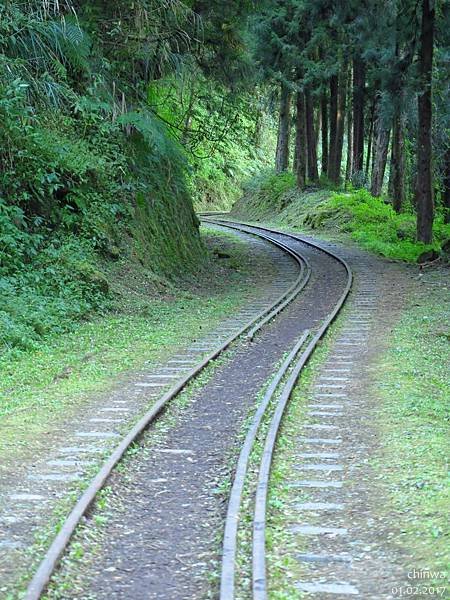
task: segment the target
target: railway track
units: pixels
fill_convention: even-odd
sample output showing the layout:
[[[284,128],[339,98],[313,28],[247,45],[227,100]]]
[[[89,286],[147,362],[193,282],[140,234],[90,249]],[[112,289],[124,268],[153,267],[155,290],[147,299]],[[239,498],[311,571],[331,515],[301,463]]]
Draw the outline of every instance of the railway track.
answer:
[[[254,416],[241,450],[231,490],[225,526],[222,560],[220,600],[235,600],[236,561],[239,517],[240,506],[251,454],[256,443],[259,428],[278,392],[279,395],[270,416],[270,423],[264,443],[264,447],[258,470],[258,478],[253,515],[252,570],[252,591],[254,600],[268,600],[266,557],[266,524],[267,502],[271,467],[277,436],[283,416],[294,388],[302,370],[322,338],[338,314],[345,302],[352,286],[353,276],[348,264],[338,256],[312,243],[307,242],[333,258],[344,266],[347,276],[346,286],[331,312],[318,329],[310,335],[310,330],[305,331],[277,372]],[[230,227],[235,227],[241,231],[260,231],[269,232],[269,238],[273,240],[282,237],[298,240],[297,236],[281,233],[272,229],[226,223]],[[224,221],[215,219],[215,222],[224,225]],[[306,341],[308,341],[306,348],[302,351]],[[287,381],[283,381],[288,373]]]
[[[252,339],[281,312],[298,300],[299,295],[307,286],[315,272],[305,254],[311,251],[318,261],[321,254],[331,263],[335,262],[340,268],[339,296],[322,308],[323,318],[314,322],[311,327],[300,329],[288,356],[282,363],[255,414],[240,454],[229,502],[225,528],[221,582],[221,600],[231,600],[235,598],[235,565],[239,510],[248,462],[260,425],[276,397],[275,409],[270,414],[270,423],[260,467],[253,523],[253,597],[258,600],[264,600],[267,596],[265,553],[265,531],[266,503],[271,464],[278,430],[292,391],[304,366],[344,304],[352,286],[352,274],[345,261],[314,243],[295,236],[264,228],[231,222],[208,215],[202,220],[218,227],[236,230],[242,233],[258,237],[281,249],[295,261],[298,272],[293,282],[270,305],[253,317],[205,357],[157,401],[151,409],[139,420],[108,457],[63,524],[28,586],[26,600],[38,600],[46,590],[49,581],[67,547],[78,524],[86,513],[117,464],[129,448],[178,394],[208,365],[238,339]],[[317,278],[323,290],[325,274]]]
[[[209,353],[157,401],[148,412],[144,414],[117,446],[113,450],[65,520],[39,566],[27,588],[26,599],[31,600],[40,598],[47,588],[48,583],[60,560],[79,522],[89,509],[97,494],[102,488],[115,467],[129,448],[178,394],[200,373],[235,341],[244,336],[248,339],[254,338],[258,331],[293,301],[307,284],[311,275],[311,269],[307,261],[298,251],[294,251],[281,241],[275,240],[261,231],[255,235],[260,238],[281,249],[293,259],[297,265],[298,272],[292,284],[273,301],[256,315],[252,317],[222,343]]]

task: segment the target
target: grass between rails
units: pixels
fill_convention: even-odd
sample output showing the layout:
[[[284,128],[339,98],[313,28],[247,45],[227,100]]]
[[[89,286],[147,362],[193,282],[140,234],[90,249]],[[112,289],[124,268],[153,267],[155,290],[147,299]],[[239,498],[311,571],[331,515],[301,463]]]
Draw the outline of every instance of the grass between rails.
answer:
[[[173,287],[166,296],[150,297],[146,295],[146,287],[136,282],[134,288],[121,296],[122,305],[117,311],[91,322],[80,324],[75,332],[53,337],[37,351],[31,351],[14,358],[4,355],[0,363],[0,414],[2,418],[0,442],[0,452],[5,463],[8,455],[16,457],[19,451],[36,450],[36,443],[45,443],[42,436],[60,420],[73,413],[94,394],[110,388],[121,374],[163,358],[215,326],[218,321],[243,304],[246,294],[254,292],[259,280],[254,268],[271,269],[272,265],[252,254],[251,248],[231,234],[213,234],[208,232],[210,248],[230,256],[210,261],[209,269],[200,274],[195,283],[178,290]]]
[[[411,549],[417,562],[412,567],[450,573],[448,510],[450,501],[448,479],[449,429],[448,425],[450,386],[448,375],[450,366],[449,287],[448,271],[435,271],[422,276],[422,291],[417,295],[392,334],[388,351],[378,366],[378,372],[383,374],[374,384],[375,390],[381,400],[381,410],[378,416],[378,427],[382,435],[382,453],[375,462],[375,468],[383,477],[392,503],[385,509],[395,511],[402,525],[399,543]]]

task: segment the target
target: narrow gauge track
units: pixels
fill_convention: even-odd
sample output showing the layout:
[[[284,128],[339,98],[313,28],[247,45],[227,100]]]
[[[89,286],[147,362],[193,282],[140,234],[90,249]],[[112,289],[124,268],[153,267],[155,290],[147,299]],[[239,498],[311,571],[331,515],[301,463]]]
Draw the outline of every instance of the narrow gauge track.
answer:
[[[285,410],[289,402],[290,397],[303,368],[306,364],[320,341],[342,308],[350,292],[353,281],[353,275],[346,261],[335,254],[297,236],[270,229],[208,218],[209,221],[243,231],[257,232],[264,231],[273,240],[285,237],[311,245],[335,259],[345,268],[347,279],[345,288],[331,312],[312,336],[303,352],[300,352],[309,336],[309,331],[304,332],[276,374],[253,418],[252,422],[241,450],[232,486],[225,525],[222,561],[220,600],[234,600],[235,592],[237,541],[240,507],[248,466],[261,423],[268,414],[272,402],[278,391],[279,395],[272,413],[259,466],[253,518],[252,567],[252,587],[254,600],[268,600],[265,535],[266,534],[267,498],[269,488],[270,474],[277,436]],[[284,384],[282,380],[289,375]]]
[[[280,240],[276,240],[262,230],[258,232],[245,232],[266,240],[281,249],[292,257],[299,266],[299,272],[295,282],[267,308],[254,317],[237,332],[230,337],[192,369],[152,406],[150,410],[143,415],[104,462],[97,474],[92,480],[62,525],[57,535],[51,544],[27,588],[25,600],[38,600],[44,593],[52,576],[74,533],[83,516],[87,513],[97,494],[104,486],[107,480],[128,449],[155,420],[175,397],[199,374],[234,342],[245,335],[251,338],[263,327],[295,299],[309,281],[311,274],[311,269],[306,258],[298,251],[291,249],[287,244]],[[227,226],[221,223],[216,223],[221,226]]]

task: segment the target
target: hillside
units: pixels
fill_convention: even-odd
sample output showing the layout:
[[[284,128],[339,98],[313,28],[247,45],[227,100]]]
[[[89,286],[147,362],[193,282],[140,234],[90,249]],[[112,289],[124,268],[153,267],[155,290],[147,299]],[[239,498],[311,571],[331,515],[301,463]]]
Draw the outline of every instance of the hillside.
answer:
[[[415,216],[411,208],[398,214],[392,208],[387,198],[373,197],[367,189],[354,189],[350,185],[348,190],[333,190],[326,187],[312,186],[300,191],[295,183],[295,178],[291,173],[278,174],[272,174],[258,177],[246,184],[245,192],[239,201],[234,204],[231,216],[245,220],[269,222],[279,226],[324,236],[333,236],[343,240],[350,239],[365,249],[388,258],[410,262],[427,262],[441,257],[448,261],[450,234],[450,225],[444,223],[443,214],[438,215],[434,223],[434,240],[432,245],[417,241]]]
[[[199,65],[199,55],[209,48],[207,42],[194,41],[200,26],[194,13],[182,3],[153,3],[145,8],[135,3],[111,3],[43,2],[32,0],[26,3],[12,2],[0,5],[0,163],[0,346],[13,352],[37,347],[47,335],[71,330],[75,323],[125,304],[137,280],[150,295],[157,295],[170,279],[193,277],[207,258],[192,203],[228,206],[238,196],[239,181],[264,161],[264,152],[253,140],[257,120],[263,117],[248,94],[233,95],[228,81],[212,70],[216,52],[211,46],[208,62]],[[214,14],[205,11],[201,25],[215,32]],[[234,140],[244,126],[247,132],[243,145]],[[148,46],[149,39],[159,40],[156,46]],[[175,31],[173,39],[166,41],[169,31]]]

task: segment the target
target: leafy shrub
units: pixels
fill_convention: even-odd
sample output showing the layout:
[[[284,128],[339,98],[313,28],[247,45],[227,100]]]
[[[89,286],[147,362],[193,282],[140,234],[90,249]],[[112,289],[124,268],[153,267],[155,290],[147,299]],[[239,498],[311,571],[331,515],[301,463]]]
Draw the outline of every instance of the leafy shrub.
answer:
[[[33,262],[28,265],[22,265],[22,269],[13,275],[0,278],[0,347],[19,350],[37,349],[43,338],[53,333],[59,333],[71,330],[75,322],[86,317],[93,312],[109,306],[108,283],[105,277],[95,266],[95,258],[87,243],[82,243],[76,238],[65,237],[53,241],[34,258]]]
[[[252,178],[244,187],[244,196],[233,206],[233,212],[237,213],[241,212],[258,218],[272,215],[281,212],[291,201],[291,197],[290,193],[295,186],[295,176],[290,172],[276,174],[271,171],[269,172],[264,172]]]
[[[335,225],[341,230],[350,233],[353,239],[369,250],[379,253],[387,257],[411,262],[415,262],[420,254],[427,250],[440,248],[441,243],[450,236],[450,226],[445,226],[439,216],[436,220],[434,231],[435,243],[431,245],[416,242],[415,237],[416,233],[415,216],[411,214],[396,214],[392,207],[379,198],[373,197],[365,188],[353,192],[333,194],[321,209],[329,211],[333,216]]]
[[[42,234],[33,234],[29,232],[28,224],[24,214],[21,208],[13,205],[8,205],[0,196],[0,276],[5,275],[22,266],[24,262],[29,262],[37,253],[43,238]]]

